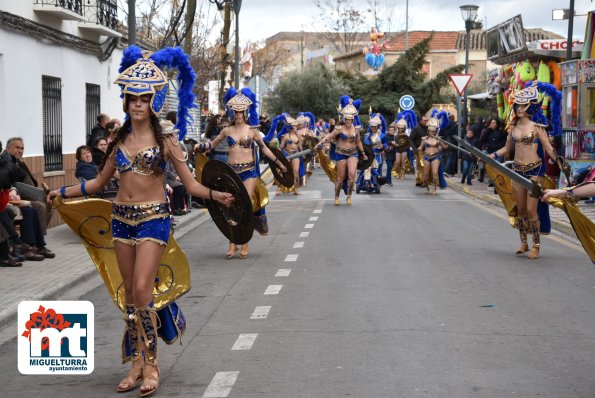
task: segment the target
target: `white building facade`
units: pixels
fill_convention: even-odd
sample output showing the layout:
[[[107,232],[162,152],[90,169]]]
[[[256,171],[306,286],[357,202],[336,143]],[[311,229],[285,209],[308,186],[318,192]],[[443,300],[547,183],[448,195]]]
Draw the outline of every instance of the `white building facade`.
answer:
[[[122,50],[119,41],[116,0],[0,0],[0,139],[4,145],[10,137],[18,136],[23,138],[25,145],[25,161],[37,179],[46,183],[51,188],[74,183],[75,153],[77,147],[86,143],[86,138],[96,121],[97,115],[101,112],[122,120],[123,116],[119,88],[112,83],[117,76]]]

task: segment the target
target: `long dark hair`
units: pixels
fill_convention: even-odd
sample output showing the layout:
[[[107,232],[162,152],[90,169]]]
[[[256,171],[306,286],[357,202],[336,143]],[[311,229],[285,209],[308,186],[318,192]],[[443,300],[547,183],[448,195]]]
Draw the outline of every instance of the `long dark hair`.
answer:
[[[107,160],[117,145],[124,140],[131,131],[131,124],[130,117],[127,117],[124,123],[117,131],[113,140],[109,144],[99,170],[103,170]],[[159,147],[161,159],[164,159],[164,138],[162,133],[162,129],[157,116],[152,113],[150,122],[154,135]],[[159,176],[163,174],[163,171],[161,167],[161,162],[154,162],[152,165],[152,170],[154,174]],[[128,97],[126,103],[129,104]]]

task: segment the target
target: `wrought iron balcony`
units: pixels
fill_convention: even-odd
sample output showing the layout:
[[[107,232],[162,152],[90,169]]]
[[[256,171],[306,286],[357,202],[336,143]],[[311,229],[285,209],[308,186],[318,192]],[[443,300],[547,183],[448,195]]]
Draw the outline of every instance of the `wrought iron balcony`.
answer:
[[[33,9],[35,12],[53,15],[65,20],[70,20],[81,21],[85,20],[84,11],[83,0],[34,0]]]
[[[118,37],[122,35],[117,32],[118,25],[117,12],[117,0],[96,0],[87,2],[91,4],[85,5],[86,11],[85,10],[86,20],[87,21],[79,23],[79,28],[93,30],[103,35]]]

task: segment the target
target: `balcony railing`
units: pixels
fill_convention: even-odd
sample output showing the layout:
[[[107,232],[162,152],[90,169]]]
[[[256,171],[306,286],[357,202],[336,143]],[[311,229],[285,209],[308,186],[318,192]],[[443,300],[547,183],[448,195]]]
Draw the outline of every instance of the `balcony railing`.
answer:
[[[66,19],[81,20],[84,15],[84,11],[83,0],[34,0],[34,10],[37,11],[51,13]]]
[[[97,0],[97,20],[96,22],[100,24],[113,30],[117,30],[118,25],[117,14],[117,7],[116,0]]]

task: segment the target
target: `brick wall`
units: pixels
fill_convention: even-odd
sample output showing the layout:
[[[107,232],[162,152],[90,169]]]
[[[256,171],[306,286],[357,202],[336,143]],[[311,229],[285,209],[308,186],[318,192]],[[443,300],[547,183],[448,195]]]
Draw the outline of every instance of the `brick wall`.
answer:
[[[47,173],[44,173],[44,156],[24,157],[23,159],[38,182],[39,183],[45,182],[52,191],[64,185],[72,185],[78,182],[74,175],[75,172],[76,160],[75,154],[63,154],[63,171]],[[62,224],[63,221],[57,211],[54,210],[52,219],[49,227],[53,227]]]

